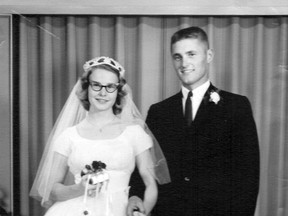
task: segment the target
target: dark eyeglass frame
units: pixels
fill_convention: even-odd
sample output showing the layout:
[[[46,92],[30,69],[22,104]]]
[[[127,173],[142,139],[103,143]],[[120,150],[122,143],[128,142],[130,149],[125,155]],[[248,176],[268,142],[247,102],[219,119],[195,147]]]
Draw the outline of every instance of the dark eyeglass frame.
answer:
[[[97,92],[101,91],[103,87],[105,88],[106,92],[111,93],[115,92],[118,88],[119,87],[119,83],[110,83],[106,85],[102,85],[101,83],[94,81],[89,81],[89,85],[91,86],[92,90]],[[101,87],[99,89],[97,88],[96,90],[95,86],[96,88],[95,84],[99,86],[97,87]],[[114,87],[115,89],[113,90],[109,89],[109,87]]]

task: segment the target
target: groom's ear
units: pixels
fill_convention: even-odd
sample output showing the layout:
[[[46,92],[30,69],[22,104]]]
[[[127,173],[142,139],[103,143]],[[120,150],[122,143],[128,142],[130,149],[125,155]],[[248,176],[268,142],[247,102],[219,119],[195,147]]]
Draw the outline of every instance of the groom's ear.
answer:
[[[213,49],[208,49],[207,52],[207,63],[213,62],[212,61],[214,57],[214,53]]]

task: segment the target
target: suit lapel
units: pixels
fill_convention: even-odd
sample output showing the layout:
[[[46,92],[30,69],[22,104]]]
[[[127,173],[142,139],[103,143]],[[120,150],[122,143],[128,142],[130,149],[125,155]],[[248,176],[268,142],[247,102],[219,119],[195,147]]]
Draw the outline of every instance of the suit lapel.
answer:
[[[210,119],[214,116],[210,116],[217,114],[220,110],[220,113],[222,109],[220,104],[215,104],[214,102],[210,101],[210,93],[213,92],[219,92],[219,91],[211,82],[209,87],[205,93],[201,103],[196,114],[195,118],[192,122],[191,127],[195,127],[197,125],[206,125],[202,123],[208,119]],[[177,130],[177,133],[182,134],[184,135],[187,128],[186,123],[183,112],[182,96],[182,92],[180,90],[180,92],[176,94],[173,100],[174,100],[171,104],[172,107],[170,107],[169,111],[171,111],[170,115],[173,115],[173,122],[175,130]]]
[[[205,119],[209,118],[209,115],[211,115],[211,109],[217,108],[216,104],[210,101],[210,93],[214,91],[218,92],[218,89],[210,83],[210,85],[206,92],[205,93],[201,103],[196,114],[195,118],[193,122],[194,125],[197,124]]]
[[[165,117],[162,121],[162,125],[166,128],[167,133],[169,133],[174,135],[174,136],[179,138],[178,140],[180,144],[182,140],[182,139],[185,135],[185,130],[186,126],[185,125],[185,121],[183,113],[182,100],[182,92],[179,92],[173,96],[166,105],[166,107],[164,107]]]

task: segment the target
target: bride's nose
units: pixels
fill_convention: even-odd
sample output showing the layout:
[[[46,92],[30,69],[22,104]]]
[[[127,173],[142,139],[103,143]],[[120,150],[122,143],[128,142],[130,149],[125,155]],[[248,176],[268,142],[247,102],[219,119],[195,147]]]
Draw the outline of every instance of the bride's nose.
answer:
[[[102,96],[106,96],[107,94],[106,88],[105,87],[101,87],[103,88],[99,91],[99,95]]]

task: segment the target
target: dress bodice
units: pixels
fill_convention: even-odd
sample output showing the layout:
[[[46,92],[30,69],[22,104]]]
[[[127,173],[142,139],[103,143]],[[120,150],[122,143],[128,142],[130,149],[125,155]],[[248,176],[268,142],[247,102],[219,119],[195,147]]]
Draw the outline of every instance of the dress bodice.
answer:
[[[81,196],[61,202],[56,202],[49,210],[45,216],[74,216],[83,215],[84,210],[89,210],[91,216],[125,216],[128,203],[128,186],[131,174],[135,167],[135,163],[137,155],[152,147],[152,138],[138,125],[131,125],[126,127],[120,135],[112,139],[92,140],[81,137],[77,131],[76,126],[66,129],[57,139],[54,151],[62,155],[67,158],[67,164],[72,174],[75,175],[79,174],[84,167],[88,164],[90,165],[93,161],[100,161],[106,164],[106,169],[109,175],[109,179],[107,191],[103,193],[99,193],[96,197],[87,197],[87,199],[84,203],[85,197]]]
[[[57,148],[55,151],[67,157],[70,171],[74,176],[78,174],[79,175],[82,169],[88,164],[90,165],[93,161],[100,161],[106,164],[106,169],[110,177],[108,188],[114,190],[128,186],[131,174],[135,167],[135,156],[152,146],[152,142],[149,136],[138,126],[134,125],[132,126],[127,126],[123,132],[117,137],[109,139],[99,139],[93,140],[81,137],[77,130],[76,126],[70,128],[65,131],[57,141],[59,143]]]

